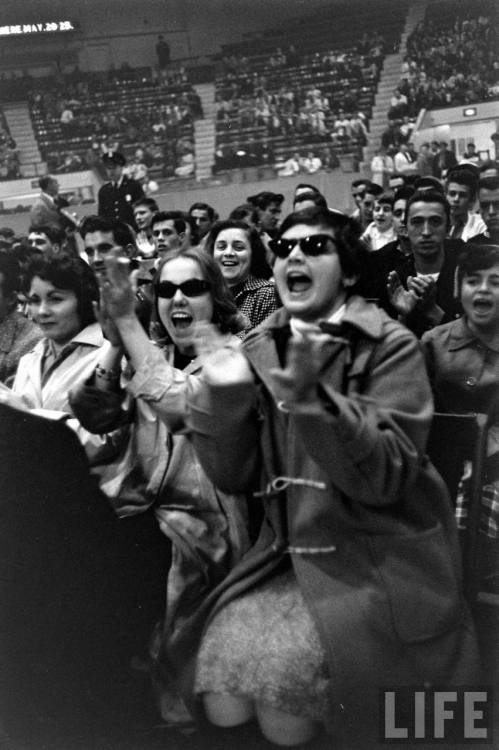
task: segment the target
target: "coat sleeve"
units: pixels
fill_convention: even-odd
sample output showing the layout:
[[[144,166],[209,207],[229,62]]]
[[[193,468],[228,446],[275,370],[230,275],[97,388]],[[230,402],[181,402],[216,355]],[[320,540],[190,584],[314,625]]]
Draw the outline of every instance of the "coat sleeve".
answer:
[[[259,424],[255,386],[251,383],[226,386],[210,386],[201,379],[198,388],[189,394],[189,412],[188,421],[195,450],[207,474],[217,487],[228,493],[242,493],[251,491],[257,487],[260,467]]]
[[[199,374],[191,374],[173,367],[166,360],[162,351],[151,344],[149,351],[146,357],[126,384],[127,391],[135,398],[140,398],[147,402],[151,409],[166,426],[170,432],[177,433],[186,431],[186,417],[188,408],[187,404],[188,394],[199,387]]]
[[[368,505],[384,506],[396,502],[413,483],[420,470],[433,411],[432,395],[418,341],[405,329],[397,327],[374,349],[367,373],[363,373],[364,387],[348,396],[338,392],[325,377],[320,381],[315,399],[289,405],[305,449],[337,487],[346,495]]]

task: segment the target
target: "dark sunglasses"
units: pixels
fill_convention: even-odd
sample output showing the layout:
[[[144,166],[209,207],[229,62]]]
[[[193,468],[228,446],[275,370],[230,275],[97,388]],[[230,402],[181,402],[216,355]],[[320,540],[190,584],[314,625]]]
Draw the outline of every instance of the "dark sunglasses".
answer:
[[[160,281],[156,288],[157,297],[161,298],[172,299],[179,288],[186,297],[195,297],[200,296],[210,290],[211,286],[207,281],[198,279],[189,279],[179,284],[175,284],[169,281]]]
[[[304,254],[310,256],[318,256],[329,252],[329,243],[334,242],[333,238],[329,235],[323,234],[318,234],[298,239],[287,239],[281,238],[269,241],[269,246],[272,252],[279,258],[283,259],[287,258],[293,249],[298,245]]]

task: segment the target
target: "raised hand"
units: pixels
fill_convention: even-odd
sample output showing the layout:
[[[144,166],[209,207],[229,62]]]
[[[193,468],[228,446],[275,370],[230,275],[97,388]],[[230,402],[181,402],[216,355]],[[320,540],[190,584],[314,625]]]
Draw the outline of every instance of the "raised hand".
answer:
[[[326,334],[307,333],[298,339],[292,338],[289,342],[287,352],[287,361],[285,369],[271,369],[270,374],[275,384],[279,400],[285,404],[290,404],[304,401],[313,400],[316,396],[316,388],[324,361],[323,347],[330,341],[330,337]]]
[[[106,256],[105,260],[106,274],[100,281],[101,304],[109,318],[116,323],[123,318],[133,317],[135,314],[135,294],[133,286],[129,276],[129,261],[113,252]]]
[[[230,385],[253,382],[254,379],[249,364],[240,347],[239,342],[235,342],[222,335],[213,324],[205,322],[198,322],[195,327],[194,340],[196,351],[201,360],[204,379],[212,385]]]
[[[392,271],[388,274],[387,283],[387,292],[390,302],[401,317],[407,317],[414,309],[418,301],[418,297],[414,290],[404,288],[396,271]]]

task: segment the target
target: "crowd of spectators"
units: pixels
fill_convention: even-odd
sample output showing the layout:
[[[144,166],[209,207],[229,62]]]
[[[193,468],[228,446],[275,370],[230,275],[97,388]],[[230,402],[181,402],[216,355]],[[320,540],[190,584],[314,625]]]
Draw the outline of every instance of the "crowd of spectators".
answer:
[[[232,55],[222,61],[223,75],[217,80],[216,105],[218,144],[220,150],[245,151],[256,151],[251,138],[242,148],[239,142],[230,142],[240,131],[255,130],[258,141],[280,137],[294,139],[299,138],[310,144],[341,146],[354,141],[357,148],[365,145],[367,138],[367,124],[374,87],[378,77],[385,46],[383,38],[377,31],[362,37],[356,48],[345,51],[329,50],[300,55],[292,44],[285,52],[279,47],[267,55],[252,57]],[[293,150],[291,143],[289,157]]]
[[[0,179],[5,180],[15,179],[20,176],[20,169],[19,156],[16,142],[11,135],[3,112],[0,109]]]
[[[30,106],[35,129],[44,158],[52,172],[66,172],[93,167],[93,153],[103,148],[134,153],[139,149],[145,156],[143,162],[148,168],[159,167],[166,177],[180,167],[185,154],[193,152],[192,136],[194,120],[203,115],[200,99],[189,84],[186,70],[180,66],[170,66],[167,70],[145,69],[133,69],[126,65],[118,70],[112,67],[106,73],[83,73],[77,68],[68,75],[59,73],[51,79],[33,81],[29,93]]]
[[[468,104],[496,97],[499,80],[499,59],[495,37],[496,33],[490,16],[480,12],[475,15],[457,16],[450,24],[448,15],[435,17],[435,9],[416,28],[409,38],[407,44],[407,54],[404,60],[399,88],[400,102],[389,111],[389,117],[393,118],[407,115],[414,118],[421,108],[435,108]]]

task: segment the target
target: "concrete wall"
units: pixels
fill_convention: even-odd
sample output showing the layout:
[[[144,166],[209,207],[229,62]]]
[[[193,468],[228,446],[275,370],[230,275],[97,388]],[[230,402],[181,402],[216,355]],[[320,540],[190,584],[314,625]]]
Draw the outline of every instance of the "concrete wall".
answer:
[[[292,198],[296,184],[303,181],[315,185],[326,197],[330,207],[348,211],[353,208],[350,196],[350,183],[361,175],[357,173],[344,173],[337,169],[330,173],[321,172],[311,176],[303,175],[291,178],[278,178],[274,180],[195,188],[191,190],[165,193],[154,196],[159,204],[160,209],[172,209],[187,210],[192,203],[199,201],[207,202],[215,207],[221,218],[225,218],[233,208],[246,202],[247,197],[264,190],[269,190],[284,194],[283,216],[292,211]],[[19,234],[26,233],[29,226],[29,217],[28,213],[12,214],[0,214],[0,226],[11,226]],[[76,173],[72,175],[63,175],[59,177],[62,191],[82,188],[93,179],[92,173]],[[14,183],[0,183],[0,188],[4,185],[16,185],[20,190],[22,182],[33,199],[39,192],[29,179]],[[79,217],[93,213],[97,210],[95,202],[72,207]]]

